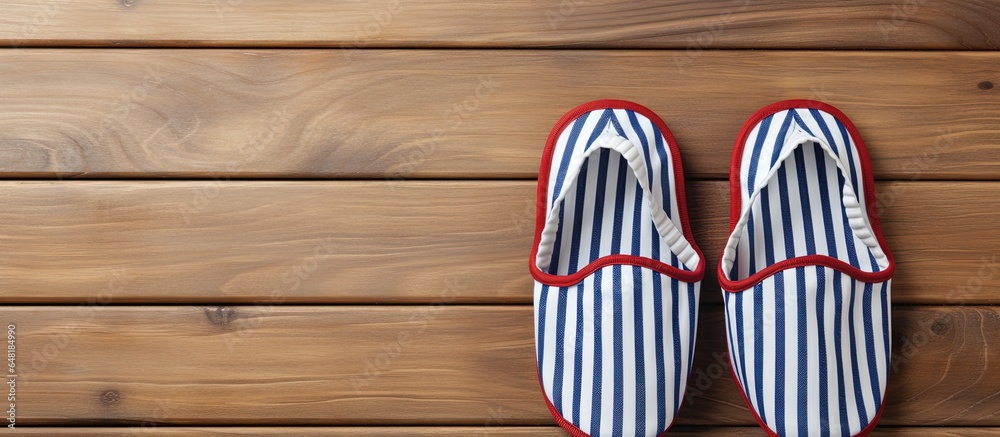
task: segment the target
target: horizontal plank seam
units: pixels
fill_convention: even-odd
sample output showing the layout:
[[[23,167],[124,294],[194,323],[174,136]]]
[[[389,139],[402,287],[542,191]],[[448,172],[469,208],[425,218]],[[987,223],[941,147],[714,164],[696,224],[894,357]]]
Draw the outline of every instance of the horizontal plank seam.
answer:
[[[69,183],[88,182],[188,182],[329,182],[384,182],[389,183],[426,182],[537,182],[536,177],[489,177],[477,176],[465,178],[461,177],[442,178],[438,177],[420,178],[422,177],[395,178],[391,176],[362,178],[356,177],[339,177],[335,176],[325,177],[257,177],[220,175],[216,177],[154,177],[103,177],[99,178],[49,177],[0,177],[0,182],[65,182]],[[876,177],[876,181],[889,182],[925,182],[958,183],[974,182],[993,183],[1000,182],[1000,173],[996,179],[961,179],[926,177],[915,178],[911,177],[887,178],[881,178]],[[728,182],[728,178],[724,177],[686,177],[685,181],[700,182]]]
[[[478,303],[442,303],[438,301],[432,301],[412,303],[380,303],[376,302],[360,303],[339,303],[321,302],[317,303],[301,302],[276,304],[263,301],[259,303],[249,302],[172,302],[137,302],[133,303],[125,302],[93,305],[102,308],[172,307],[184,308],[197,307],[211,307],[215,306],[251,308],[257,306],[294,308],[295,307],[310,307],[323,308],[346,307],[401,308],[419,308],[431,305],[450,308],[473,307],[480,309],[493,307],[500,308],[533,307],[533,302],[494,303],[496,302]],[[994,308],[999,306],[992,304],[962,304],[941,302],[943,303],[906,303],[892,304],[893,309],[939,307],[966,308]],[[87,302],[66,301],[57,303],[51,302],[36,303],[18,302],[3,302],[0,306],[7,307],[37,307],[54,308],[63,307],[67,309],[75,308]],[[702,302],[699,307],[721,308],[725,304],[721,302]]]
[[[374,47],[342,48],[342,42],[338,41],[325,45],[321,44],[307,45],[250,45],[237,42],[228,43],[214,42],[204,45],[198,43],[206,40],[148,40],[149,44],[104,44],[89,42],[94,40],[81,39],[79,44],[72,45],[31,42],[19,43],[17,47],[2,47],[0,51],[15,51],[36,49],[85,50],[132,50],[137,49],[152,50],[342,50],[363,51],[414,50],[437,51],[481,50],[500,51],[642,51],[670,51],[685,52],[689,49],[682,45],[673,46],[633,45],[610,47],[606,44],[536,45],[531,44],[503,46],[437,43],[433,44],[391,45]],[[813,46],[787,47],[745,46],[717,48],[704,47],[701,52],[738,52],[749,51],[760,52],[764,51],[779,52],[836,52],[840,53],[861,52],[940,53],[983,53],[1000,52],[1000,48],[964,49],[940,49],[893,47],[870,47],[848,45],[843,47],[817,47]]]

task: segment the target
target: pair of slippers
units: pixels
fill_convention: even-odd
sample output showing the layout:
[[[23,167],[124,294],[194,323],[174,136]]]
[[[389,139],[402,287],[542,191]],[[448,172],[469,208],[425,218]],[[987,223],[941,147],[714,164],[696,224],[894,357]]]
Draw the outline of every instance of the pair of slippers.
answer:
[[[882,410],[890,356],[890,279],[895,265],[881,233],[875,207],[874,184],[867,151],[854,125],[839,110],[818,101],[792,100],[772,104],[755,113],[744,125],[735,144],[730,177],[730,233],[717,273],[724,300],[729,356],[735,380],[760,426],[771,436],[860,436],[872,431]],[[534,298],[537,369],[545,400],[556,421],[573,436],[656,436],[668,431],[684,398],[695,345],[700,288],[706,261],[693,239],[687,213],[682,166],[676,142],[664,122],[649,109],[628,101],[602,100],[581,105],[565,115],[552,130],[543,154],[538,183],[535,239],[529,263],[535,282]]]

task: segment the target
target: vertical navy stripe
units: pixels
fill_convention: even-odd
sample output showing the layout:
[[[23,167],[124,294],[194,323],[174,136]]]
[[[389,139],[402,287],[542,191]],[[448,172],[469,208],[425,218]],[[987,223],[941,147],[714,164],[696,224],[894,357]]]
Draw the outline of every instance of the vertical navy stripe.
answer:
[[[613,378],[614,384],[612,412],[612,427],[614,435],[621,435],[621,429],[624,418],[624,368],[623,345],[623,300],[622,265],[613,265],[612,270],[612,282],[613,328],[612,337],[614,354],[613,359]],[[629,181],[628,174],[629,167],[624,157],[616,153],[614,159],[618,159],[618,168],[611,238],[611,253],[616,254],[620,253],[622,243],[626,185]],[[617,122],[613,117],[612,122]]]
[[[789,110],[779,130],[771,156],[770,163],[770,167],[772,167],[776,164],[782,148],[787,132],[791,125],[794,114],[794,110]]]
[[[595,281],[594,290],[594,359],[593,400],[591,422],[591,430],[599,431],[601,427],[601,421],[602,365],[602,313],[603,299],[601,289],[602,273],[603,269],[598,269],[594,274]],[[604,148],[600,153],[598,176],[594,206],[593,211],[604,211],[604,204],[607,182],[607,177],[610,155],[610,150]],[[595,214],[594,219],[591,246],[591,260],[598,258],[600,250],[602,231],[603,214]]]
[[[574,222],[570,253],[569,268],[576,272],[579,267],[579,259],[581,252],[581,244],[583,228],[584,209],[587,204],[586,200],[587,194],[587,180],[588,170],[592,162],[589,157],[582,165],[577,181],[576,201],[574,207]],[[583,365],[582,357],[583,349],[583,336],[586,329],[583,312],[583,281],[576,285],[577,291],[576,312],[577,316],[574,363],[574,383],[572,410],[573,423],[579,423]]]
[[[756,273],[756,263],[755,240],[755,223],[752,214],[748,216],[747,229],[749,249],[748,252],[749,256],[748,263],[748,272],[747,277]]]
[[[660,172],[660,179],[662,198],[662,204],[664,211],[670,216],[673,209],[671,194],[673,190],[669,176],[670,171],[668,158],[662,134],[654,124],[653,128],[655,133],[655,145],[661,165]],[[675,254],[668,250],[666,255],[670,257],[670,264],[675,266],[680,264],[678,259]],[[663,237],[656,231],[657,240]],[[652,257],[659,260],[659,255]],[[681,266],[682,270],[687,267]]]
[[[584,148],[584,151],[589,150],[589,149],[600,135],[605,131],[608,122],[613,116],[613,111],[610,109],[605,109],[602,113],[598,121],[595,125],[587,142]]]
[[[784,410],[785,372],[784,368],[785,358],[784,299],[784,284],[783,271],[779,271],[774,275],[775,311],[775,349],[776,353],[775,362],[775,419],[775,430],[778,435],[785,435],[785,414]]]
[[[837,125],[845,144],[848,157],[847,167],[850,169],[853,188],[857,194],[860,202],[863,192],[858,182],[857,170],[854,163],[853,153],[853,149],[851,146],[850,137],[846,130],[845,126],[837,120]]]
[[[735,326],[737,326],[736,322],[731,320],[728,315],[735,312],[735,308],[731,304],[737,299],[733,296],[741,293],[731,293],[723,290],[723,297],[727,315],[726,320],[727,335],[726,336],[729,350],[729,354],[735,372],[740,384],[745,383],[745,377],[739,371],[740,366],[739,349],[737,346]]]
[[[808,381],[808,350],[807,296],[801,295],[797,297],[798,331],[798,398],[799,402],[798,415],[799,433],[808,434],[808,394],[806,389]],[[801,220],[805,236],[806,254],[811,255],[816,253],[815,237],[813,228],[814,218],[811,210],[805,154],[802,147],[798,147],[793,151],[798,181],[799,201],[802,215]],[[797,270],[797,280],[798,290],[806,290],[805,280],[806,268],[800,266]],[[810,271],[819,269],[810,267]]]
[[[824,267],[820,266],[816,266],[817,287],[816,310],[818,343],[820,416],[819,422],[820,422],[821,435],[825,436],[830,435],[829,425],[830,421],[829,414],[829,394],[828,383],[829,379],[825,332],[825,291],[826,271]]]
[[[798,113],[796,109],[790,109],[789,112],[791,112],[799,126],[810,135],[816,135],[810,130],[801,117]]]
[[[811,116],[817,123],[827,143],[839,157],[839,150],[838,143],[835,141],[827,124],[818,110],[814,109],[810,109]],[[845,141],[845,146],[849,151],[850,147]],[[825,156],[826,152],[823,152],[823,156]],[[852,164],[846,163],[850,166]]]
[[[634,336],[636,392],[635,397],[636,418],[635,422],[637,426],[636,435],[644,435],[645,413],[646,405],[644,347],[643,292],[642,269],[637,266],[632,266],[633,281],[633,306],[634,322],[633,326]],[[632,254],[639,254],[642,241],[642,211],[644,193],[636,180],[632,228]],[[629,117],[634,118],[634,114],[629,110]],[[636,129],[642,139],[642,130]]]
[[[593,379],[592,400],[591,423],[591,430],[596,433],[600,431],[601,425],[602,373],[602,313],[603,299],[600,286],[603,274],[603,269],[598,269],[594,274],[594,345],[594,358]]]
[[[763,312],[763,287],[762,283],[757,283],[754,287],[754,322],[753,326],[754,332],[754,378],[756,389],[756,397],[759,410],[759,415],[762,421],[766,421],[766,413],[764,406],[763,390],[761,388],[764,379],[763,372]],[[749,385],[746,384],[745,391],[749,392]]]
[[[840,423],[846,426],[848,419],[845,379],[843,364],[841,323],[843,303],[841,288],[841,273],[833,270],[833,296],[834,320],[833,331],[834,335],[833,344],[837,369],[837,397]],[[837,241],[839,237],[835,234],[831,201],[828,190],[828,180],[826,168],[826,153],[818,143],[813,143],[813,149],[816,160],[816,172],[818,180],[822,216],[827,245],[826,254],[834,258],[838,257]],[[819,323],[820,347],[820,359],[821,371],[820,375],[821,405],[821,425],[828,435],[829,419],[828,391],[827,356],[825,348],[825,323]],[[821,288],[817,290],[817,313],[821,321],[825,312],[824,300],[825,286],[825,269],[817,268],[818,282]],[[841,429],[842,435],[849,436],[850,432],[846,429]]]
[[[838,251],[836,243],[838,239],[834,231],[834,226],[831,201],[827,187],[828,182],[826,170],[825,159],[820,159],[826,154],[818,143],[813,143],[816,160],[816,172],[820,188],[819,192],[822,209],[822,216],[827,245],[826,254],[837,259]]]
[[[613,388],[612,423],[612,435],[622,435],[622,426],[624,418],[624,376],[623,341],[623,313],[622,265],[613,265],[612,270],[613,332],[612,340],[614,353],[613,360],[613,378],[614,384]]]
[[[743,325],[744,327],[743,300],[743,292],[736,292],[735,301],[735,341],[733,351],[737,354],[740,365],[737,371],[741,370],[745,357],[745,344]],[[747,380],[745,370],[740,373],[743,384],[746,385]],[[744,390],[749,393],[748,387]],[[731,336],[730,340],[733,340]]]
[[[873,283],[865,283],[862,302],[863,310],[863,318],[865,330],[866,350],[870,383],[874,402],[874,410],[878,411],[881,405],[881,392],[879,379],[877,370],[874,341],[874,331],[872,309],[872,299]]]
[[[849,134],[848,134],[844,125],[839,120],[835,120],[839,132],[840,132],[847,156],[847,162],[843,162],[850,172],[851,180],[851,187],[857,195],[859,200],[861,200],[861,188],[858,184],[857,171],[854,164],[852,147]],[[832,133],[818,109],[810,109],[811,114],[818,124],[828,143],[839,156],[839,151],[838,142],[834,140]]]
[[[734,320],[729,318],[728,314],[735,313],[736,309],[735,306],[739,304],[741,292],[734,293],[723,291],[723,295],[727,316],[726,320],[727,334],[727,340],[729,344],[729,357],[739,384],[744,387],[744,391],[748,396],[752,393],[745,388],[747,383],[745,373],[739,372],[743,367],[742,361],[744,344],[740,344],[737,340],[737,335],[739,324]]]
[[[562,155],[559,168],[554,184],[553,194],[550,195],[551,204],[554,205],[555,200],[560,192],[568,170],[568,165],[580,133],[590,113],[586,113],[575,121],[571,130],[568,139],[566,147]]]
[[[781,168],[777,171],[780,209],[780,215],[779,220],[782,225],[782,229],[784,237],[785,255],[785,259],[790,259],[795,257],[794,233],[792,223],[795,219],[791,215],[788,182],[788,169],[786,165],[782,164]]]
[[[862,423],[866,423],[868,418],[867,411],[862,394],[861,379],[858,366],[858,356],[856,336],[855,303],[857,291],[857,281],[849,279],[851,286],[849,302],[849,313],[848,318],[849,338],[855,403]],[[848,237],[844,239],[847,247],[847,256],[850,264],[856,268],[860,268],[856,250],[853,231],[850,227],[849,220],[841,199],[837,199],[840,206],[844,235]],[[838,170],[838,186],[842,188],[847,182],[842,172]]]
[[[697,317],[695,301],[695,287],[694,283],[687,283],[687,289],[689,318],[692,328],[689,333],[688,365],[688,369],[690,369],[693,363],[693,354],[695,342],[695,338],[697,326]],[[677,408],[679,408],[680,394],[683,390],[682,385],[675,388],[677,392],[678,400]]]
[[[763,148],[763,144],[765,140],[770,127],[770,124],[774,117],[774,113],[762,120],[759,129],[752,152],[752,156],[749,165],[747,177],[747,194],[751,195],[754,188],[754,182],[756,178],[757,168],[759,162],[759,158]]]
[[[552,254],[549,260],[549,265],[546,271],[550,274],[556,274],[559,266],[559,260],[561,252],[563,228],[564,212],[565,207],[560,207],[558,215],[559,219],[559,225],[556,231],[556,236],[554,241]]]
[[[549,285],[542,285],[539,303],[539,318],[536,341],[538,353],[538,358],[537,363],[539,375],[543,375],[543,371],[545,344],[544,340],[545,336],[545,332],[547,307],[547,296],[549,289]]]
[[[654,325],[656,370],[656,399],[658,400],[657,407],[657,430],[663,430],[667,427],[666,419],[665,398],[666,400],[665,385],[666,374],[665,367],[665,349],[663,341],[663,313],[662,280],[663,276],[653,274]],[[659,237],[653,239],[652,244],[652,257],[659,260]]]
[[[671,281],[671,311],[673,323],[671,323],[672,327],[674,369],[681,370],[681,352],[680,345],[681,339],[679,329],[679,301],[680,293],[678,280],[671,278],[665,278]],[[679,388],[681,384],[680,372],[675,370],[674,375],[673,411],[670,413],[676,413],[679,407],[680,399],[680,392]],[[677,267],[678,263],[676,259],[672,257],[671,264],[673,267]]]
[[[553,392],[553,405],[562,412],[563,388],[564,354],[565,346],[564,341],[565,337],[566,311],[568,296],[568,287],[561,287],[558,289],[557,302],[555,348],[555,352],[554,363],[555,361]]]
[[[645,387],[644,341],[642,312],[644,307],[643,304],[643,294],[642,269],[636,266],[632,266],[633,280],[634,287],[633,292],[633,311],[635,315],[634,328],[635,335],[634,342],[634,347],[636,354],[635,358],[636,392],[635,399],[637,435],[645,435],[642,428],[646,422],[645,413],[646,406],[645,401],[646,396]]]
[[[775,276],[776,347],[779,352],[776,361],[776,381],[778,388],[776,392],[776,432],[780,435],[785,435],[784,410],[784,402],[785,348],[784,291],[784,272],[778,272]],[[785,249],[785,259],[791,258],[795,256],[794,237],[790,224],[793,219],[791,215],[787,179],[788,168],[783,163],[777,172],[780,209],[780,215],[779,220],[782,224]],[[800,289],[804,288],[804,277],[797,267],[796,272],[796,284]]]
[[[746,183],[748,196],[753,194],[760,154],[762,153],[763,145],[770,127],[771,122],[775,114],[771,114],[761,121],[761,122],[752,152],[752,156],[748,170]],[[748,255],[749,259],[749,267],[747,275],[751,275],[756,272],[754,264],[755,260],[754,243],[754,219],[752,211],[748,214],[748,221],[746,228],[748,235],[747,241],[749,245]],[[733,262],[733,269],[731,273],[731,278],[738,279],[738,259]],[[752,209],[752,204],[748,206]]]
[[[834,335],[835,357],[837,368],[838,407],[839,411],[840,423],[845,427],[849,423],[848,419],[846,385],[846,380],[847,376],[844,367],[844,360],[842,348],[843,341],[842,338],[843,302],[842,287],[842,277],[839,271],[833,270],[833,277],[834,309]],[[850,432],[847,428],[842,428],[842,437],[850,436]]]
[[[649,146],[647,136],[645,132],[642,128],[634,112],[632,111],[626,111],[632,129],[636,132],[641,144],[647,170],[647,183],[652,191],[653,177],[652,165]]]
[[[815,236],[814,232],[813,225],[815,219],[812,214],[809,195],[808,176],[806,169],[806,161],[802,147],[795,149],[794,154],[798,181],[799,197],[802,215],[802,224],[805,235],[806,253],[808,255],[816,254]]]
[[[855,312],[856,281],[852,279],[848,279],[851,285],[849,304],[848,326],[849,330],[850,350],[855,401],[858,411],[859,416],[863,424],[867,422],[867,410],[864,403],[858,364],[858,359],[855,328],[856,324],[855,318],[856,310]]]
[[[622,126],[617,117],[612,113],[612,115],[609,119],[609,121],[612,125],[618,135],[622,137],[627,137]]]
[[[890,304],[889,297],[888,282],[881,283],[881,290],[880,295],[882,302],[882,332],[884,344],[884,349],[886,364],[886,371],[887,373],[889,368],[888,366],[891,355],[891,344],[889,320],[890,319],[889,310]]]
[[[770,193],[766,186],[761,189],[759,197],[761,204],[761,209],[763,222],[764,240],[762,245],[765,250],[766,265],[770,265],[775,262],[770,209]],[[757,362],[757,384],[759,388],[763,381],[762,367],[763,361],[763,341],[762,332],[760,332],[759,339],[755,342],[758,347],[756,358]],[[755,314],[755,320],[760,320],[763,324],[763,315],[762,311],[763,301],[763,291],[762,284],[757,284],[754,289],[761,287],[760,296],[755,309],[760,309],[760,314]],[[781,363],[783,363],[783,345],[776,345],[776,353],[782,356]],[[758,390],[759,405],[763,406],[763,390]],[[781,378],[780,385],[776,385],[776,392],[779,393],[783,390],[783,380]],[[776,405],[776,409],[775,414],[776,418],[783,415]],[[776,319],[778,312],[782,311],[782,307],[776,306]],[[778,272],[775,277],[779,281],[782,273]],[[776,366],[775,371],[779,370],[776,359]],[[782,325],[782,336],[783,334],[783,323]],[[758,334],[755,329],[755,336]],[[784,130],[788,126],[783,126]],[[783,401],[781,405],[783,409]]]
[[[584,290],[583,281],[576,285],[577,295],[577,318],[574,363],[574,381],[572,417],[573,423],[580,424],[580,418],[581,408],[580,406],[581,400],[583,365],[582,355],[583,349],[583,338],[585,330],[585,324],[583,310],[583,298]]]
[[[775,413],[776,431],[780,434],[784,434],[785,427],[784,420],[784,402],[783,397],[784,389],[784,335],[784,301],[782,292],[783,288],[783,272],[779,272],[774,275],[775,287],[775,348],[776,352],[775,365]],[[760,196],[762,204],[762,214],[764,218],[766,256],[768,265],[774,264],[773,239],[771,232],[769,197],[769,191],[765,185]],[[772,151],[771,162],[772,167],[776,164],[781,151],[781,146],[791,122],[793,111],[789,111],[779,131],[775,145]],[[779,179],[779,190],[784,187],[787,192],[785,182]],[[787,193],[783,195],[779,192],[779,203],[782,198],[787,198]],[[782,205],[783,212],[782,217],[786,216],[784,205]],[[783,176],[782,172],[778,170],[779,178]]]

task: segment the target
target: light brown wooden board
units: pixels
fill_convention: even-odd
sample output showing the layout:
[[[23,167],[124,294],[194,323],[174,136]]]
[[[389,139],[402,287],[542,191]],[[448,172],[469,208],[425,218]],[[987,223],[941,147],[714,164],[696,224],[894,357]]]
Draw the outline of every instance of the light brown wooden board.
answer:
[[[20,378],[17,387],[17,417],[20,425],[75,424],[111,424],[140,425],[144,422],[202,425],[309,425],[403,424],[484,426],[502,420],[504,425],[549,425],[554,424],[541,398],[534,368],[532,310],[529,306],[277,307],[4,307],[0,319],[16,325]],[[883,423],[887,425],[1000,426],[997,374],[1000,309],[982,306],[898,306],[893,309],[894,360]],[[699,339],[689,392],[678,421],[682,424],[754,425],[726,368],[725,344],[721,305],[702,306]]]
[[[734,141],[741,126],[758,108],[786,98],[822,99],[839,107],[857,124],[870,150],[876,175],[883,179],[1000,179],[1000,53],[735,51],[425,50],[0,50],[0,83],[11,84],[0,89],[0,177],[69,178],[169,177],[392,178],[535,178],[544,141],[560,115],[583,102],[601,98],[623,98],[645,104],[665,119],[679,141],[687,175],[696,178],[725,178]],[[160,5],[136,1],[137,10]]]
[[[176,2],[149,2],[141,0],[33,1],[6,1],[0,9],[0,34],[5,36],[3,43],[15,46],[294,46],[353,47],[534,47],[541,46],[674,48],[696,50],[716,48],[877,48],[916,49],[1000,49],[1000,32],[995,24],[1000,20],[1000,5],[996,1],[938,2],[877,0],[830,3],[806,3],[789,0],[752,1],[740,0],[698,2],[668,1],[615,2],[608,0],[571,0],[548,2],[527,0],[492,2],[482,0],[465,2],[385,0],[366,2],[300,2],[227,0]]]
[[[10,303],[78,303],[96,299],[115,302],[211,303],[273,301],[284,303],[433,303],[447,296],[454,303],[531,303],[532,280],[526,269],[534,225],[534,181],[287,182],[121,181],[9,181],[0,183],[0,300]],[[895,303],[1000,303],[1000,267],[995,259],[1000,242],[1000,184],[993,182],[881,182],[883,225],[887,240],[899,263],[894,280]],[[689,184],[689,202],[695,237],[708,259],[705,297],[718,302],[714,268],[728,232],[728,183],[703,181]]]
[[[321,436],[344,437],[381,437],[385,436],[402,437],[433,437],[437,436],[462,437],[512,436],[525,437],[564,437],[569,435],[556,426],[540,427],[506,427],[498,424],[486,425],[479,427],[440,426],[436,427],[397,427],[375,426],[341,427],[173,427],[148,424],[128,427],[108,428],[73,428],[61,427],[21,428],[17,429],[17,434],[50,436],[54,435],[80,437],[131,436],[209,437],[222,436],[314,437]]]
[[[125,428],[19,428],[16,433],[27,435],[63,435],[77,437],[95,437],[131,435],[142,436],[166,436],[199,437],[263,435],[270,436],[305,437],[323,436],[342,437],[371,437],[378,436],[419,437],[450,436],[472,437],[479,436],[521,436],[562,437],[570,435],[556,427],[515,427],[503,426],[463,427],[385,427],[377,426],[355,427],[176,427],[147,425]],[[1000,429],[988,428],[896,427],[883,426],[876,429],[870,436],[971,437],[996,436]],[[670,429],[670,436],[762,436],[764,432],[755,427],[707,427],[678,426]]]

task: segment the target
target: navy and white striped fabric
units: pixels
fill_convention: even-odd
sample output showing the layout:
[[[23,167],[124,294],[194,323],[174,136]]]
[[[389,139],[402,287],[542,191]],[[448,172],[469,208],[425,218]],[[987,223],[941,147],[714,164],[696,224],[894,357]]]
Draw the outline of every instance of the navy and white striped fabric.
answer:
[[[868,215],[866,185],[870,180],[856,142],[845,123],[818,104],[781,109],[760,118],[737,147],[743,149],[738,173],[740,213],[720,263],[720,281],[725,289],[731,281],[744,281],[746,289],[723,291],[730,356],[735,376],[759,422],[774,436],[855,436],[869,432],[882,406],[890,360],[890,280],[864,282],[818,259],[815,255],[843,261],[853,272],[888,273],[892,261]],[[761,272],[770,265],[791,259],[801,260],[775,272]]]
[[[534,294],[537,363],[541,386],[557,421],[573,435],[612,436],[655,436],[669,428],[681,402],[690,367],[695,338],[700,282],[686,283],[646,267],[615,263],[599,268],[571,286],[551,286],[536,280]],[[546,198],[546,214],[534,263],[540,270],[553,275],[571,275],[601,257],[622,254],[652,259],[689,272],[702,262],[699,251],[684,236],[674,184],[672,146],[654,122],[642,114],[629,109],[603,108],[585,112],[564,126],[553,146]]]

